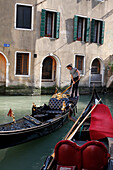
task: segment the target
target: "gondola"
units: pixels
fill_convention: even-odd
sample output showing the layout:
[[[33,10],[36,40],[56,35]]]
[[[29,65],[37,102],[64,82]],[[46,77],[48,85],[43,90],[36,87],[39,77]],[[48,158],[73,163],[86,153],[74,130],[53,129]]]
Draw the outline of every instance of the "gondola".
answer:
[[[69,98],[69,95],[66,89],[66,92],[60,93],[55,93],[50,99],[48,105],[44,104],[43,106],[38,107],[34,104],[33,103],[32,111],[32,115],[27,115],[17,120],[14,119],[14,115],[12,113],[12,111],[10,111],[10,117],[12,114],[13,120],[13,121],[9,123],[3,124],[0,125],[0,149],[1,149],[13,146],[30,141],[31,140],[39,138],[42,136],[49,134],[61,127],[62,127],[64,123],[68,120],[68,115],[70,108],[73,113],[75,112],[76,104],[77,106],[78,97],[73,99]]]
[[[96,90],[94,89],[92,97],[89,103],[82,113],[78,119],[74,124],[64,139],[63,139],[56,144],[54,149],[54,153],[47,157],[47,158],[44,164],[41,169],[42,170],[95,170],[112,170],[113,168],[113,120],[109,109],[108,106],[104,105],[96,92]]]

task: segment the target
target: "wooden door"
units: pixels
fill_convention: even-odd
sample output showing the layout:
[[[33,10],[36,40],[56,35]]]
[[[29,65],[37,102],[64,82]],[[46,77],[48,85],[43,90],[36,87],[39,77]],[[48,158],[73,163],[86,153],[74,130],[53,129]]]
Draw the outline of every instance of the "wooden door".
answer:
[[[1,54],[0,55],[0,82],[5,82],[6,80],[6,61],[5,57]]]

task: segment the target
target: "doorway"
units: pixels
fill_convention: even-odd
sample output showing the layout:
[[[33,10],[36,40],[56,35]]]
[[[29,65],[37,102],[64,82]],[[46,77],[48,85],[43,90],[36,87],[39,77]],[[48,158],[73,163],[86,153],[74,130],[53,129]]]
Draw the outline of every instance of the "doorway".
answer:
[[[55,85],[56,79],[56,64],[57,66],[56,61],[52,56],[49,56],[47,57],[43,60],[42,73],[42,83],[43,85],[48,83],[49,86]]]
[[[90,86],[94,86],[92,85],[99,86],[103,86],[104,84],[104,72],[105,68],[104,70],[105,66],[104,68],[104,62],[98,57],[92,60],[94,61],[91,62],[90,69],[90,75],[89,80]]]
[[[100,62],[97,58],[93,60],[91,70],[91,74],[100,74]]]
[[[1,54],[0,55],[0,85],[4,85],[6,82],[6,61],[5,57]]]

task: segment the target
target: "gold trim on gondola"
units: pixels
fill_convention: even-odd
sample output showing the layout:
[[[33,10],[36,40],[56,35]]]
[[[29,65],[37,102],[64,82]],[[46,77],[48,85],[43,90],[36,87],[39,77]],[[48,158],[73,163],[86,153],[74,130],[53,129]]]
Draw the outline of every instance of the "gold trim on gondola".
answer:
[[[34,102],[32,105],[33,111],[37,110],[36,109],[36,104]]]
[[[68,98],[67,95],[68,94],[63,94],[59,92],[59,93],[54,94],[51,98],[55,98],[59,100],[63,98]]]
[[[67,110],[66,109],[66,105],[65,101],[63,101],[63,105],[61,109],[63,111]]]

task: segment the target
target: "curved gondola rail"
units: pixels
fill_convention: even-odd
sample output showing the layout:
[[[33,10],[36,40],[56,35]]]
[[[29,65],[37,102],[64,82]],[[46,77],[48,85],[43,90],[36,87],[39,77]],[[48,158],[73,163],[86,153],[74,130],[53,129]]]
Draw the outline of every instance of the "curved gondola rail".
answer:
[[[91,110],[85,117],[82,121],[77,127],[74,131],[67,139],[67,140],[71,140],[80,127],[88,117],[91,113],[96,107],[100,102],[102,100],[100,99]],[[70,131],[70,133],[71,133],[71,132]]]
[[[70,130],[65,137],[64,140],[66,140],[69,136],[79,121],[83,114],[87,106],[86,106],[76,121]]]

